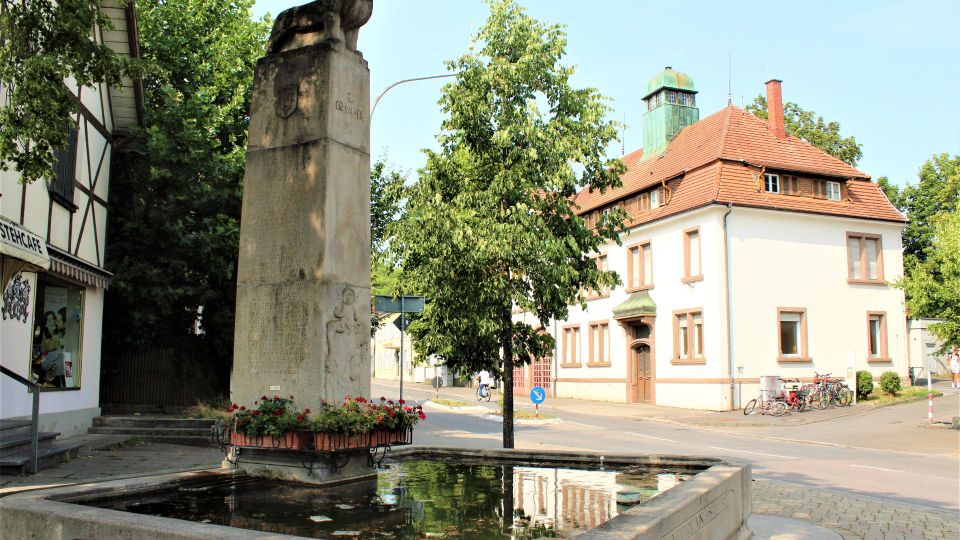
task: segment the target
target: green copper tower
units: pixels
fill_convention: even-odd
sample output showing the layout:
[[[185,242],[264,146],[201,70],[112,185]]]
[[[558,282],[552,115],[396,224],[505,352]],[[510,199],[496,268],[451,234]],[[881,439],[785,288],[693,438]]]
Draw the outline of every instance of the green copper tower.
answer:
[[[646,95],[643,99],[646,106],[646,111],[643,116],[643,160],[662,154],[671,140],[685,127],[699,121],[699,111],[696,107],[695,98],[696,91],[691,77],[667,67],[648,82]]]

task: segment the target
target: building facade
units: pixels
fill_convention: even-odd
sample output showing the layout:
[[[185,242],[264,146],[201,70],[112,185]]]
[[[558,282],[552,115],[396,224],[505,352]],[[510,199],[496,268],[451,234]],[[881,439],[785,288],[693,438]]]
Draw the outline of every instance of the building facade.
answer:
[[[772,375],[809,381],[816,373],[845,377],[849,370],[892,371],[907,377],[907,337],[902,292],[889,284],[902,276],[901,232],[906,221],[868,175],[790,135],[784,129],[780,80],[767,82],[769,122],[731,105],[700,121],[692,78],[667,68],[650,81],[645,96],[644,147],[623,157],[626,167],[622,187],[605,193],[581,191],[575,201],[589,226],[615,206],[630,216],[620,244],[608,243],[595,256],[599,267],[619,273],[623,286],[587,294],[586,309],[572,305],[567,320],[541,324],[557,340],[549,386],[557,396],[717,410],[736,409],[759,394],[759,376]],[[516,372],[530,380],[532,365]]]
[[[80,112],[72,121],[69,147],[58,150],[53,181],[22,184],[16,171],[0,172],[0,262],[2,266],[3,314],[0,324],[0,366],[41,386],[40,430],[60,432],[64,436],[85,433],[99,412],[100,360],[104,297],[111,275],[104,267],[111,159],[129,138],[131,128],[141,121],[139,84],[127,79],[121,88],[108,88],[102,84],[80,88],[72,79],[64,82],[77,98]],[[92,29],[92,38],[111,47],[118,54],[138,56],[134,5],[107,0],[100,7],[113,20],[114,30]],[[0,419],[30,417],[32,398],[26,387],[5,374],[0,375]],[[0,103],[4,103],[5,89],[0,88]]]

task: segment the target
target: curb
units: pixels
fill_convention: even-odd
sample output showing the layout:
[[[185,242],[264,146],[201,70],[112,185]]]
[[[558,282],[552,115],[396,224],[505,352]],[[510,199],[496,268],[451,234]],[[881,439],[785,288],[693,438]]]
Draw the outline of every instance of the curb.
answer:
[[[454,412],[484,412],[488,410],[487,408],[477,405],[455,406],[445,405],[437,403],[431,400],[427,400],[422,403],[423,406],[428,406],[432,408]]]
[[[559,418],[551,418],[547,419],[543,419],[539,420],[535,419],[514,419],[514,425],[539,425],[558,424],[563,422],[563,420]],[[502,423],[502,417],[498,415],[487,414],[481,416],[481,418]]]

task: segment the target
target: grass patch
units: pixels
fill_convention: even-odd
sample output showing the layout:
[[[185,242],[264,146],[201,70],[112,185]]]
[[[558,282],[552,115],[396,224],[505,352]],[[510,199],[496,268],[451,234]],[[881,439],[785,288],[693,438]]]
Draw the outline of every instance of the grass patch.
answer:
[[[523,410],[514,410],[514,420],[539,419],[543,420],[546,419],[551,419],[555,418],[554,416],[545,414],[541,412],[538,418],[534,412]],[[502,409],[498,409],[490,413],[497,416],[502,416]]]
[[[444,399],[432,399],[430,401],[436,404],[449,407],[458,408],[472,406],[472,404],[465,402],[456,400]]]
[[[875,388],[873,392],[867,398],[858,400],[858,403],[874,405],[883,405],[926,398],[928,393],[926,387],[911,387],[903,390],[892,395],[882,392],[879,388]],[[934,396],[943,396],[941,392],[934,390],[933,392]]]
[[[186,412],[187,418],[202,419],[214,419],[227,421],[231,420],[233,415],[226,411],[230,403],[224,400],[209,402],[198,401],[196,405],[189,407]]]

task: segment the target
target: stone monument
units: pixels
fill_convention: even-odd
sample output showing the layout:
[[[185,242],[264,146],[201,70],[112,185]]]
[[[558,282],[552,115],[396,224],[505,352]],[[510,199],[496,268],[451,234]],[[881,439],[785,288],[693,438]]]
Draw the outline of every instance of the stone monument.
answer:
[[[369,193],[369,70],[361,53],[355,50],[359,28],[371,18],[373,0],[319,0],[281,12],[274,25],[265,57],[257,63],[251,105],[241,224],[233,375],[231,379],[231,400],[249,405],[263,395],[295,396],[296,406],[316,408],[321,400],[337,402],[346,394],[369,395],[370,250]]]

